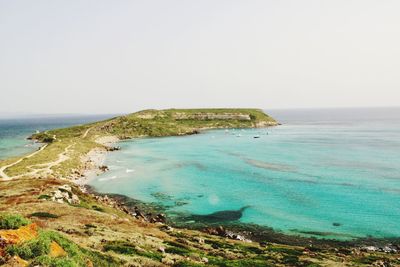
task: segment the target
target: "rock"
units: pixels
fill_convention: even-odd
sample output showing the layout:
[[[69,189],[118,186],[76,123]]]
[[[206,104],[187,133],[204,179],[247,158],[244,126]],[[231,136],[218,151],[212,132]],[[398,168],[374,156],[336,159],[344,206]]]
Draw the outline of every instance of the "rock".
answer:
[[[149,220],[153,223],[158,223],[156,222],[162,223],[166,223],[166,217],[165,215],[161,213],[162,214],[159,214],[156,216],[150,219],[152,220]]]
[[[165,247],[161,246],[158,248],[159,253],[160,252],[165,253]]]
[[[69,234],[80,234],[80,232],[74,229],[68,229],[63,231],[66,233]]]
[[[205,240],[203,238],[199,237],[194,237],[194,239],[197,243],[202,244],[206,243],[205,242]]]
[[[162,225],[160,228],[160,230],[165,231],[173,231],[174,229],[174,228],[168,225]]]
[[[109,170],[108,166],[102,165],[103,166],[99,166],[99,169],[103,172],[105,172]]]
[[[389,253],[396,253],[398,252],[397,248],[396,248],[392,246],[389,245],[385,246],[380,249],[382,252]]]
[[[362,247],[361,250],[364,251],[369,252],[373,252],[378,251],[378,248],[374,246],[364,246],[366,247]]]
[[[222,226],[218,226],[215,230],[216,230],[217,235],[224,236],[226,235],[226,231],[225,230]]]
[[[213,235],[217,235],[222,237],[226,237],[231,239],[240,240],[246,242],[253,242],[249,239],[247,239],[242,235],[238,234],[231,231],[226,230],[224,227],[220,226],[216,227],[218,228],[206,228],[204,231],[209,234]]]
[[[204,257],[202,258],[202,262],[203,262],[207,264],[209,262],[208,258]]]
[[[58,203],[62,203],[66,202],[70,204],[75,204],[75,205],[80,203],[79,197],[76,195],[72,193],[72,189],[71,186],[67,185],[63,185],[58,187],[58,190],[51,192],[51,200]]]
[[[74,194],[73,196],[72,194],[72,204],[80,204],[80,201],[78,196]]]
[[[71,186],[70,186],[66,184],[65,185],[59,186],[58,189],[62,191],[72,192],[72,190]]]
[[[56,199],[62,199],[63,197],[63,195],[61,191],[57,190],[58,191],[51,192],[53,193],[53,197]]]

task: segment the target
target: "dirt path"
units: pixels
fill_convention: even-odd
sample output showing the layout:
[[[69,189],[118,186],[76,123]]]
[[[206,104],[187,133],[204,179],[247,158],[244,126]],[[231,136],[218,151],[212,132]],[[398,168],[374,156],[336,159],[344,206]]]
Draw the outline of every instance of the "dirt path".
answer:
[[[8,178],[12,179],[19,178],[25,176],[30,176],[35,175],[39,173],[46,174],[48,174],[52,172],[51,168],[69,159],[70,158],[68,155],[69,149],[76,143],[69,145],[65,148],[63,152],[58,155],[58,159],[54,161],[46,163],[39,164],[33,165],[28,166],[27,168],[33,171],[16,176],[10,177]],[[41,168],[35,169],[34,167],[43,167]]]
[[[15,162],[12,163],[8,165],[2,166],[0,169],[0,177],[4,180],[8,180],[12,179],[12,178],[8,176],[5,172],[5,170],[21,162],[25,159],[32,157],[40,152],[45,149],[48,145],[48,144],[43,145],[45,146],[40,147],[40,149],[30,154],[29,155],[22,158],[21,158]]]
[[[82,136],[82,138],[86,138],[88,134],[92,128],[89,128],[89,130],[88,128]]]

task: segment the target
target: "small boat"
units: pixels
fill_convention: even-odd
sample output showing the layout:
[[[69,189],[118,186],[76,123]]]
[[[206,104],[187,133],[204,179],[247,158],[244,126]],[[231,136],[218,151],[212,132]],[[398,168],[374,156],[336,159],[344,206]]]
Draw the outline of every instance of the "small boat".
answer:
[[[254,136],[252,137],[254,138],[260,138],[260,135],[256,135]]]

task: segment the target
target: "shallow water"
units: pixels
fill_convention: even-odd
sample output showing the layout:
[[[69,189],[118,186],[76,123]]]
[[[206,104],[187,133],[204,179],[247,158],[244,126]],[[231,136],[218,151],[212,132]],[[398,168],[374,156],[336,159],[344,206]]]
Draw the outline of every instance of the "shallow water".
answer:
[[[91,181],[98,191],[123,194],[144,201],[161,203],[170,206],[169,213],[179,212],[202,215],[229,210],[237,210],[248,205],[238,221],[264,225],[289,234],[306,234],[341,239],[370,236],[377,237],[400,237],[400,128],[399,109],[377,110],[356,110],[291,111],[276,111],[271,114],[285,124],[274,128],[245,130],[211,131],[198,135],[179,137],[138,139],[119,143],[123,150],[109,154],[106,163],[111,170]]]

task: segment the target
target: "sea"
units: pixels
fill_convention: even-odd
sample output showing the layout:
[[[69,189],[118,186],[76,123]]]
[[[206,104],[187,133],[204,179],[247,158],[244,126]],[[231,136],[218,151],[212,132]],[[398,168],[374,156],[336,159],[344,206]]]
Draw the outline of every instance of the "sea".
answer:
[[[232,219],[238,223],[265,226],[285,234],[344,240],[369,237],[382,238],[400,237],[400,139],[400,108],[351,108],[347,109],[311,109],[265,110],[282,124],[276,127],[252,129],[209,130],[197,135],[157,138],[143,138],[118,142],[122,149],[108,154],[106,161],[109,171],[92,179],[90,183],[98,192],[122,194],[146,202],[164,206],[169,216],[188,218],[187,224],[193,223],[190,218],[211,218],[216,214],[240,214],[232,217],[217,217],[222,225]],[[25,153],[32,148],[25,145],[30,143],[23,139],[34,130],[41,130],[53,127],[67,126],[64,121],[57,121],[58,125],[42,122],[18,121],[0,122],[0,158]]]

